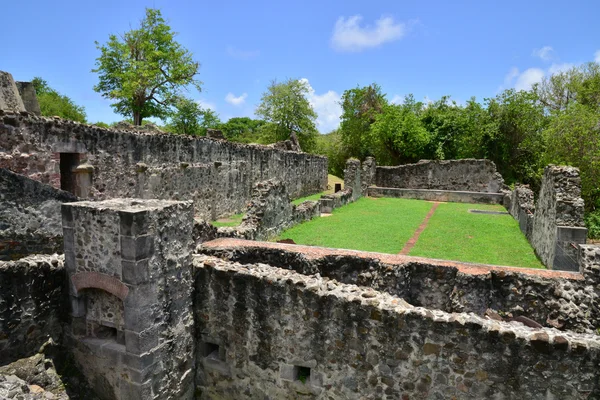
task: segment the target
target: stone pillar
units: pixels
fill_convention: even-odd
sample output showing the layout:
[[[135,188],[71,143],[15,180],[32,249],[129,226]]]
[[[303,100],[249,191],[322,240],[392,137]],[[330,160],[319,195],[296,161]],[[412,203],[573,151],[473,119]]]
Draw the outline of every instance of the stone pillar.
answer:
[[[376,163],[375,158],[371,157],[367,157],[362,164],[361,181],[362,195],[365,196],[368,194],[368,186],[374,185],[375,181],[376,169]]]
[[[80,164],[72,170],[74,175],[75,183],[75,195],[82,199],[88,199],[92,186],[92,176],[94,168],[91,164]]]
[[[347,160],[346,165],[344,172],[344,188],[347,189],[352,188],[352,200],[354,201],[361,197],[362,188],[361,183],[361,162],[357,159],[352,158]]]
[[[530,241],[537,255],[549,269],[577,271],[579,267],[577,261],[577,245],[586,243],[587,230],[583,221],[584,209],[584,200],[580,197],[581,191],[581,182],[578,169],[573,167],[549,165],[545,168],[539,196],[536,204]]]
[[[10,111],[17,112],[25,112],[26,110],[22,100],[15,82],[11,74],[7,72],[0,71],[0,110]]]
[[[71,323],[66,332],[67,341],[83,374],[100,396],[113,399],[193,399],[194,351],[192,301],[191,293],[193,284],[191,269],[193,202],[157,200],[115,199],[99,202],[79,202],[62,205],[65,263],[68,276],[71,311]]]
[[[25,108],[27,111],[36,115],[41,115],[41,111],[34,86],[33,86],[32,82],[16,82],[17,87]]]

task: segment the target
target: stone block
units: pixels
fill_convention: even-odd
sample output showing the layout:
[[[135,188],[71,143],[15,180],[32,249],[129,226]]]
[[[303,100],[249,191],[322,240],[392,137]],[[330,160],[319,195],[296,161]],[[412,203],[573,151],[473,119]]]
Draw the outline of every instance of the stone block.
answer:
[[[120,220],[120,235],[125,236],[130,236],[134,237],[147,234],[149,233],[150,226],[150,222],[148,216],[148,211],[140,211],[136,212],[124,211],[119,212]]]
[[[121,251],[121,255],[124,260],[134,261],[141,260],[148,258],[153,254],[154,248],[154,236],[147,235],[135,237],[123,236],[120,237]]]
[[[158,329],[156,326],[152,326],[145,330],[140,333],[128,330],[125,330],[125,341],[127,352],[134,354],[141,354],[149,351],[158,346]]]
[[[147,259],[137,261],[132,261],[122,260],[121,262],[123,282],[127,284],[136,285],[148,282],[150,277],[149,264],[149,260]]]
[[[134,354],[127,352],[124,355],[123,361],[126,366],[133,369],[139,370],[143,370],[151,366],[155,363],[155,352],[150,352],[142,354]]]
[[[120,388],[120,399],[128,399],[135,400],[150,399],[154,398],[152,391],[152,381],[147,381],[143,383],[137,383],[129,381],[125,379],[121,379],[119,386]]]

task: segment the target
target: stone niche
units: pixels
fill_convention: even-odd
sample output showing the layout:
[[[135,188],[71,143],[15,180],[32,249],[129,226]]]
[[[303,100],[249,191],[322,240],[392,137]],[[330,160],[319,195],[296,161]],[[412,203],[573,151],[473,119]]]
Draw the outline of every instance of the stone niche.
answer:
[[[71,324],[65,335],[71,343],[76,361],[91,385],[103,399],[145,399],[149,398],[180,399],[193,398],[193,358],[194,350],[191,294],[192,284],[191,264],[193,207],[192,203],[161,200],[114,199],[100,202],[81,202],[62,204],[65,261],[69,282],[69,293],[71,308]]]

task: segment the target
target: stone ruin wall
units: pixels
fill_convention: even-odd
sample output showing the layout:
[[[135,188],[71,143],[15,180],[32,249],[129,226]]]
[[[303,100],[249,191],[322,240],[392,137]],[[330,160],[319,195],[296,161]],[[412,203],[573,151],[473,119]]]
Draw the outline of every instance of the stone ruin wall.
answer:
[[[11,172],[5,169],[0,169],[0,260],[18,259],[28,254],[45,254],[62,253],[63,243],[60,210],[62,203],[77,201],[77,197],[71,194]]]
[[[15,261],[0,261],[0,366],[22,358],[33,355],[50,338],[56,343],[62,343],[63,335],[63,327],[68,319],[68,304],[66,294],[66,275],[64,267],[64,257],[55,255],[34,255]]]
[[[581,246],[581,272],[529,271],[342,250],[310,248],[270,243],[217,241],[203,244],[198,255],[191,256],[191,203],[118,199],[103,203],[83,202],[63,207],[66,267],[62,267],[62,258],[0,263],[0,272],[10,271],[1,282],[0,305],[14,304],[0,312],[0,338],[8,339],[15,350],[6,361],[35,352],[36,340],[27,340],[27,331],[41,342],[43,332],[54,329],[58,341],[63,327],[63,345],[72,353],[92,385],[115,398],[192,398],[195,393],[200,398],[297,398],[300,394],[317,398],[422,398],[451,395],[464,399],[509,398],[538,399],[542,390],[545,398],[594,398],[600,395],[597,377],[599,348],[597,303],[600,278],[600,249],[596,246]],[[112,342],[94,336],[98,313],[87,314],[95,304],[82,302],[82,296],[105,281],[92,274],[108,275],[120,282],[103,288],[113,291],[125,285],[123,335]],[[519,323],[487,319],[480,314],[486,307],[529,317],[546,327],[531,328]],[[40,290],[29,290],[32,279],[40,284]],[[54,280],[55,291],[47,291],[50,277]],[[69,312],[67,325],[58,323]],[[98,243],[107,251],[99,252]],[[63,304],[70,298],[70,307]]]
[[[504,182],[501,176],[496,170],[496,166],[492,161],[484,159],[462,159],[458,160],[422,160],[415,164],[408,164],[396,166],[376,166],[374,185],[378,187],[395,188],[420,189],[498,193],[503,189]]]
[[[584,202],[581,196],[581,183],[578,169],[573,167],[549,165],[544,170],[540,192],[536,202],[533,193],[528,186],[517,185],[513,191],[505,197],[505,206],[509,212],[519,223],[519,227],[531,244],[540,260],[550,269],[577,271],[579,267],[578,258],[578,245],[586,243],[587,233],[584,222]]]
[[[223,239],[206,244],[200,249],[203,253],[230,261],[247,264],[262,262],[278,268],[290,269],[302,274],[310,275],[314,274],[343,283],[369,287],[405,299],[410,304],[451,313],[469,312],[483,316],[489,308],[503,315],[524,316],[546,327],[553,327],[583,333],[595,333],[600,324],[600,310],[598,306],[600,291],[596,283],[600,277],[598,271],[599,265],[600,247],[583,245],[581,252],[582,274],[550,271],[475,265],[476,268],[468,268],[469,264],[405,256],[387,255],[338,249],[316,249],[304,246],[290,246]]]
[[[600,394],[596,369],[600,347],[600,341],[596,335],[583,335],[546,328],[534,330],[517,323],[500,322],[465,313],[449,313],[410,305],[398,297],[366,287],[342,283],[316,275],[307,276],[293,271],[251,263],[240,264],[208,256],[197,256],[194,261],[196,274],[195,309],[199,348],[218,345],[219,353],[198,352],[197,359],[196,386],[201,399],[218,398],[254,399],[259,398],[295,399],[301,396],[320,399],[342,399],[458,398],[462,399],[507,398],[537,399],[541,398],[572,399],[597,398]]]
[[[55,118],[37,117],[33,115],[3,112],[0,116],[0,166],[60,189],[60,154],[75,154],[73,162],[81,167],[74,179],[85,179],[87,173],[92,182],[84,197],[96,200],[111,198],[139,196],[166,199],[195,200],[197,215],[209,219],[242,211],[255,183],[274,178],[285,182],[290,195],[296,198],[325,190],[327,183],[327,158],[303,153],[277,150],[266,146],[238,144],[221,140],[168,134],[116,131]]]

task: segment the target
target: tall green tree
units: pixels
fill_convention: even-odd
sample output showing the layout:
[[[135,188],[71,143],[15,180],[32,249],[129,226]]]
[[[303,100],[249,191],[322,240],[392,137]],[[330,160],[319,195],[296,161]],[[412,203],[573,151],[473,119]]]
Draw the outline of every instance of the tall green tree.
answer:
[[[404,104],[388,104],[384,105],[381,113],[377,114],[375,122],[370,128],[374,143],[378,144],[375,149],[375,154],[378,159],[382,160],[383,164],[394,164],[414,162],[422,158],[425,153],[426,148],[432,137],[432,134],[425,127],[419,117],[420,111],[422,107],[422,103],[415,101],[411,94],[405,98]]]
[[[487,109],[491,122],[484,133],[481,144],[483,148],[483,156],[495,162],[499,171],[508,182],[516,181],[535,185],[539,180],[543,162],[542,157],[545,150],[543,131],[548,121],[536,94],[531,91],[517,91],[513,89],[508,89],[491,99],[487,99]]]
[[[101,45],[96,41],[96,47],[102,52],[96,60],[96,68],[92,71],[99,74],[99,83],[93,88],[104,97],[114,101],[111,105],[116,112],[127,117],[132,117],[135,125],[141,125],[144,118],[153,117],[164,119],[169,116],[170,108],[174,106],[179,99],[181,89],[191,85],[200,91],[201,82],[195,78],[199,70],[199,63],[193,60],[193,55],[174,40],[176,35],[162,17],[160,10],[147,8],[145,17],[141,22],[140,27],[129,31],[120,36],[110,35],[107,44]]]
[[[235,117],[230,119],[226,122],[219,125],[219,129],[222,129],[224,135],[228,140],[245,143],[262,143],[262,132],[261,128],[267,124],[267,122],[263,120],[253,119],[246,117]]]
[[[195,101],[191,99],[182,97],[178,99],[175,105],[175,109],[170,117],[170,121],[165,128],[173,133],[205,136],[208,128],[218,128],[221,123],[217,113],[210,109],[204,109]]]
[[[76,105],[73,100],[66,96],[61,94],[54,89],[50,87],[46,81],[39,77],[35,77],[32,81],[40,107],[43,116],[58,116],[62,118],[84,123],[86,122],[86,115],[84,107]]]
[[[301,146],[304,151],[309,152],[314,148],[316,135],[318,134],[315,123],[317,116],[310,103],[307,97],[309,93],[309,87],[306,81],[295,79],[289,79],[284,82],[280,83],[273,81],[262,96],[261,101],[254,114],[273,124],[262,128],[271,128],[270,132],[277,141],[289,139],[292,131],[296,133]]]
[[[372,138],[370,131],[370,127],[376,121],[377,115],[382,113],[385,107],[388,103],[379,85],[375,83],[361,88],[359,87],[345,91],[342,96],[341,101],[342,111],[340,129],[341,138],[351,157],[356,157],[363,160],[366,156],[374,154]]]

